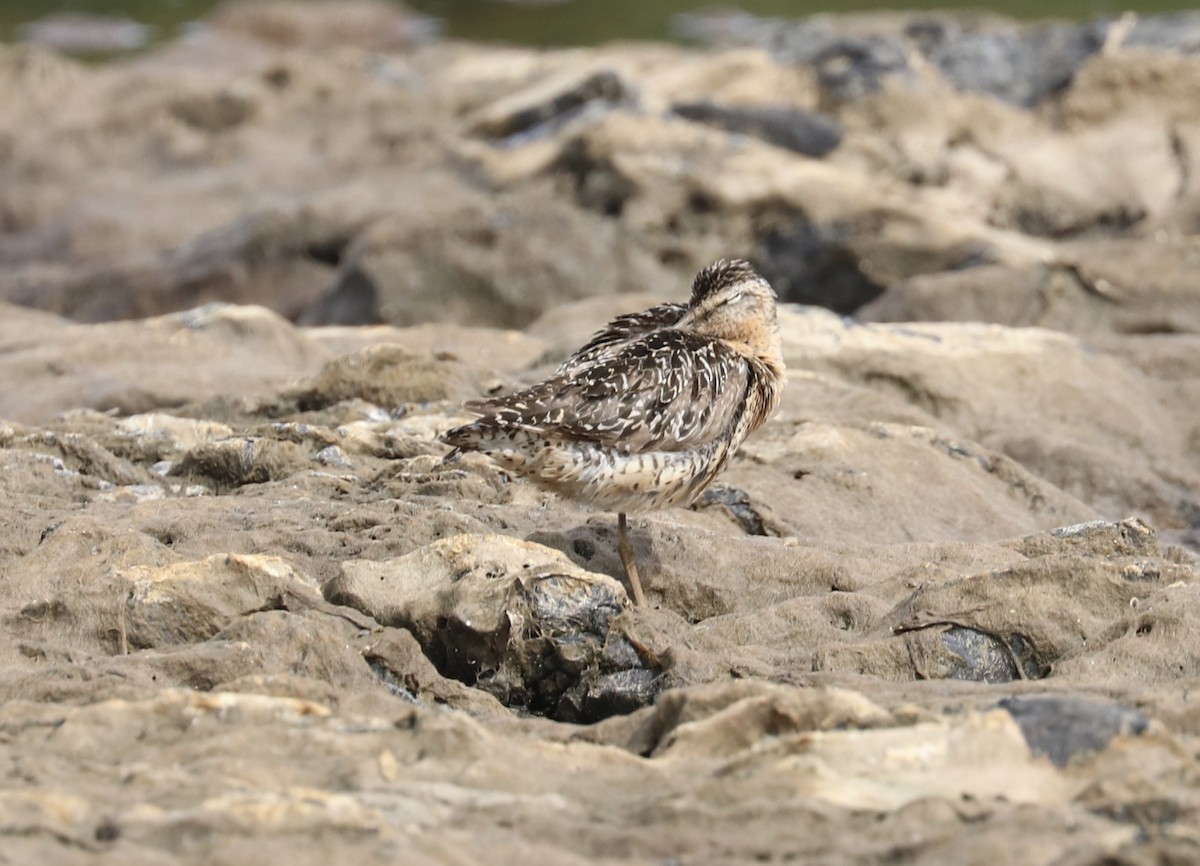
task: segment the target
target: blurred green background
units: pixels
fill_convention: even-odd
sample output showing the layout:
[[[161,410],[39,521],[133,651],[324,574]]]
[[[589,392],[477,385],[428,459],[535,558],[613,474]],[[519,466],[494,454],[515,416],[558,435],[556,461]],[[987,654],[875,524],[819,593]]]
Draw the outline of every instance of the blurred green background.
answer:
[[[713,7],[714,3],[691,0],[574,0],[570,2],[517,5],[489,0],[409,0],[409,6],[444,20],[444,34],[451,37],[542,45],[592,44],[614,39],[643,38],[669,39],[671,17],[677,13]],[[121,16],[154,26],[154,39],[171,38],[185,23],[201,18],[218,3],[213,0],[0,0],[0,40],[15,40],[20,24],[54,12],[78,12]],[[989,10],[1021,18],[1046,18],[1081,19],[1118,14],[1128,9],[1144,14],[1195,9],[1195,0],[1150,0],[1131,4],[1106,0],[1068,0],[1052,3],[1036,0],[1007,0],[986,5]],[[965,4],[926,2],[897,3],[878,0],[849,0],[818,2],[778,0],[745,0],[727,4],[758,15],[797,17],[824,11],[859,11],[877,9],[948,9]],[[966,4],[971,8],[980,8],[981,4]]]

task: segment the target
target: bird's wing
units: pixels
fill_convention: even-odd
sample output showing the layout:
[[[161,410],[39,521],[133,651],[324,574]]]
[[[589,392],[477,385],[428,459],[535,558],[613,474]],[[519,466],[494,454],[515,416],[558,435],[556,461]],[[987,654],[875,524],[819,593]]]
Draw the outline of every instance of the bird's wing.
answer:
[[[654,450],[682,450],[705,445],[734,425],[744,405],[750,373],[747,360],[724,343],[687,332],[670,329],[656,331],[624,343],[617,352],[602,354],[589,364],[578,363],[565,375],[558,373],[543,382],[511,395],[467,404],[467,408],[500,425],[531,430],[552,439],[599,442],[632,453]]]
[[[656,306],[643,311],[619,316],[593,335],[590,341],[564,361],[555,372],[555,376],[569,376],[619,352],[624,343],[658,329],[673,326],[688,310],[685,304],[669,303]]]

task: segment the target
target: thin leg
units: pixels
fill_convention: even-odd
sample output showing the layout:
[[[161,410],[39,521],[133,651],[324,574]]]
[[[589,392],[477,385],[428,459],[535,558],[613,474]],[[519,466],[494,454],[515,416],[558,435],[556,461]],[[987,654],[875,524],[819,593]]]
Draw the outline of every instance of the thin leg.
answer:
[[[635,605],[639,607],[645,606],[645,600],[637,570],[632,547],[628,537],[626,513],[620,512],[618,516],[618,526],[619,532],[618,549],[633,596]]]

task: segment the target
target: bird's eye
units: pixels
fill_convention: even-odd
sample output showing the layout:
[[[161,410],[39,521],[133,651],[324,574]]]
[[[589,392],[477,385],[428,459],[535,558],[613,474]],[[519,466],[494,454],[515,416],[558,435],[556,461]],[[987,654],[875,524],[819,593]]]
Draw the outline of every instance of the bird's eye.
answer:
[[[743,296],[743,292],[739,290],[734,292],[729,295],[725,302],[727,304],[731,304],[735,303],[740,300]]]

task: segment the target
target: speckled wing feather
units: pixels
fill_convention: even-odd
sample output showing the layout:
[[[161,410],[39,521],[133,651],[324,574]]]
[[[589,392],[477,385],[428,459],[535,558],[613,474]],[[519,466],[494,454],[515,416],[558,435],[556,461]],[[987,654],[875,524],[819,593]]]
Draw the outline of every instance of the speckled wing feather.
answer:
[[[512,395],[469,404],[467,408],[482,415],[479,425],[534,431],[550,439],[596,442],[631,454],[652,450],[681,451],[703,445],[729,429],[744,406],[750,373],[747,360],[722,342],[686,331],[659,329],[628,341],[602,340],[603,333],[561,366],[552,378]]]
[[[656,306],[643,311],[618,316],[592,337],[589,342],[562,363],[554,374],[558,376],[570,376],[620,351],[623,345],[640,336],[656,330],[674,325],[686,314],[688,308],[686,304],[669,303]]]

